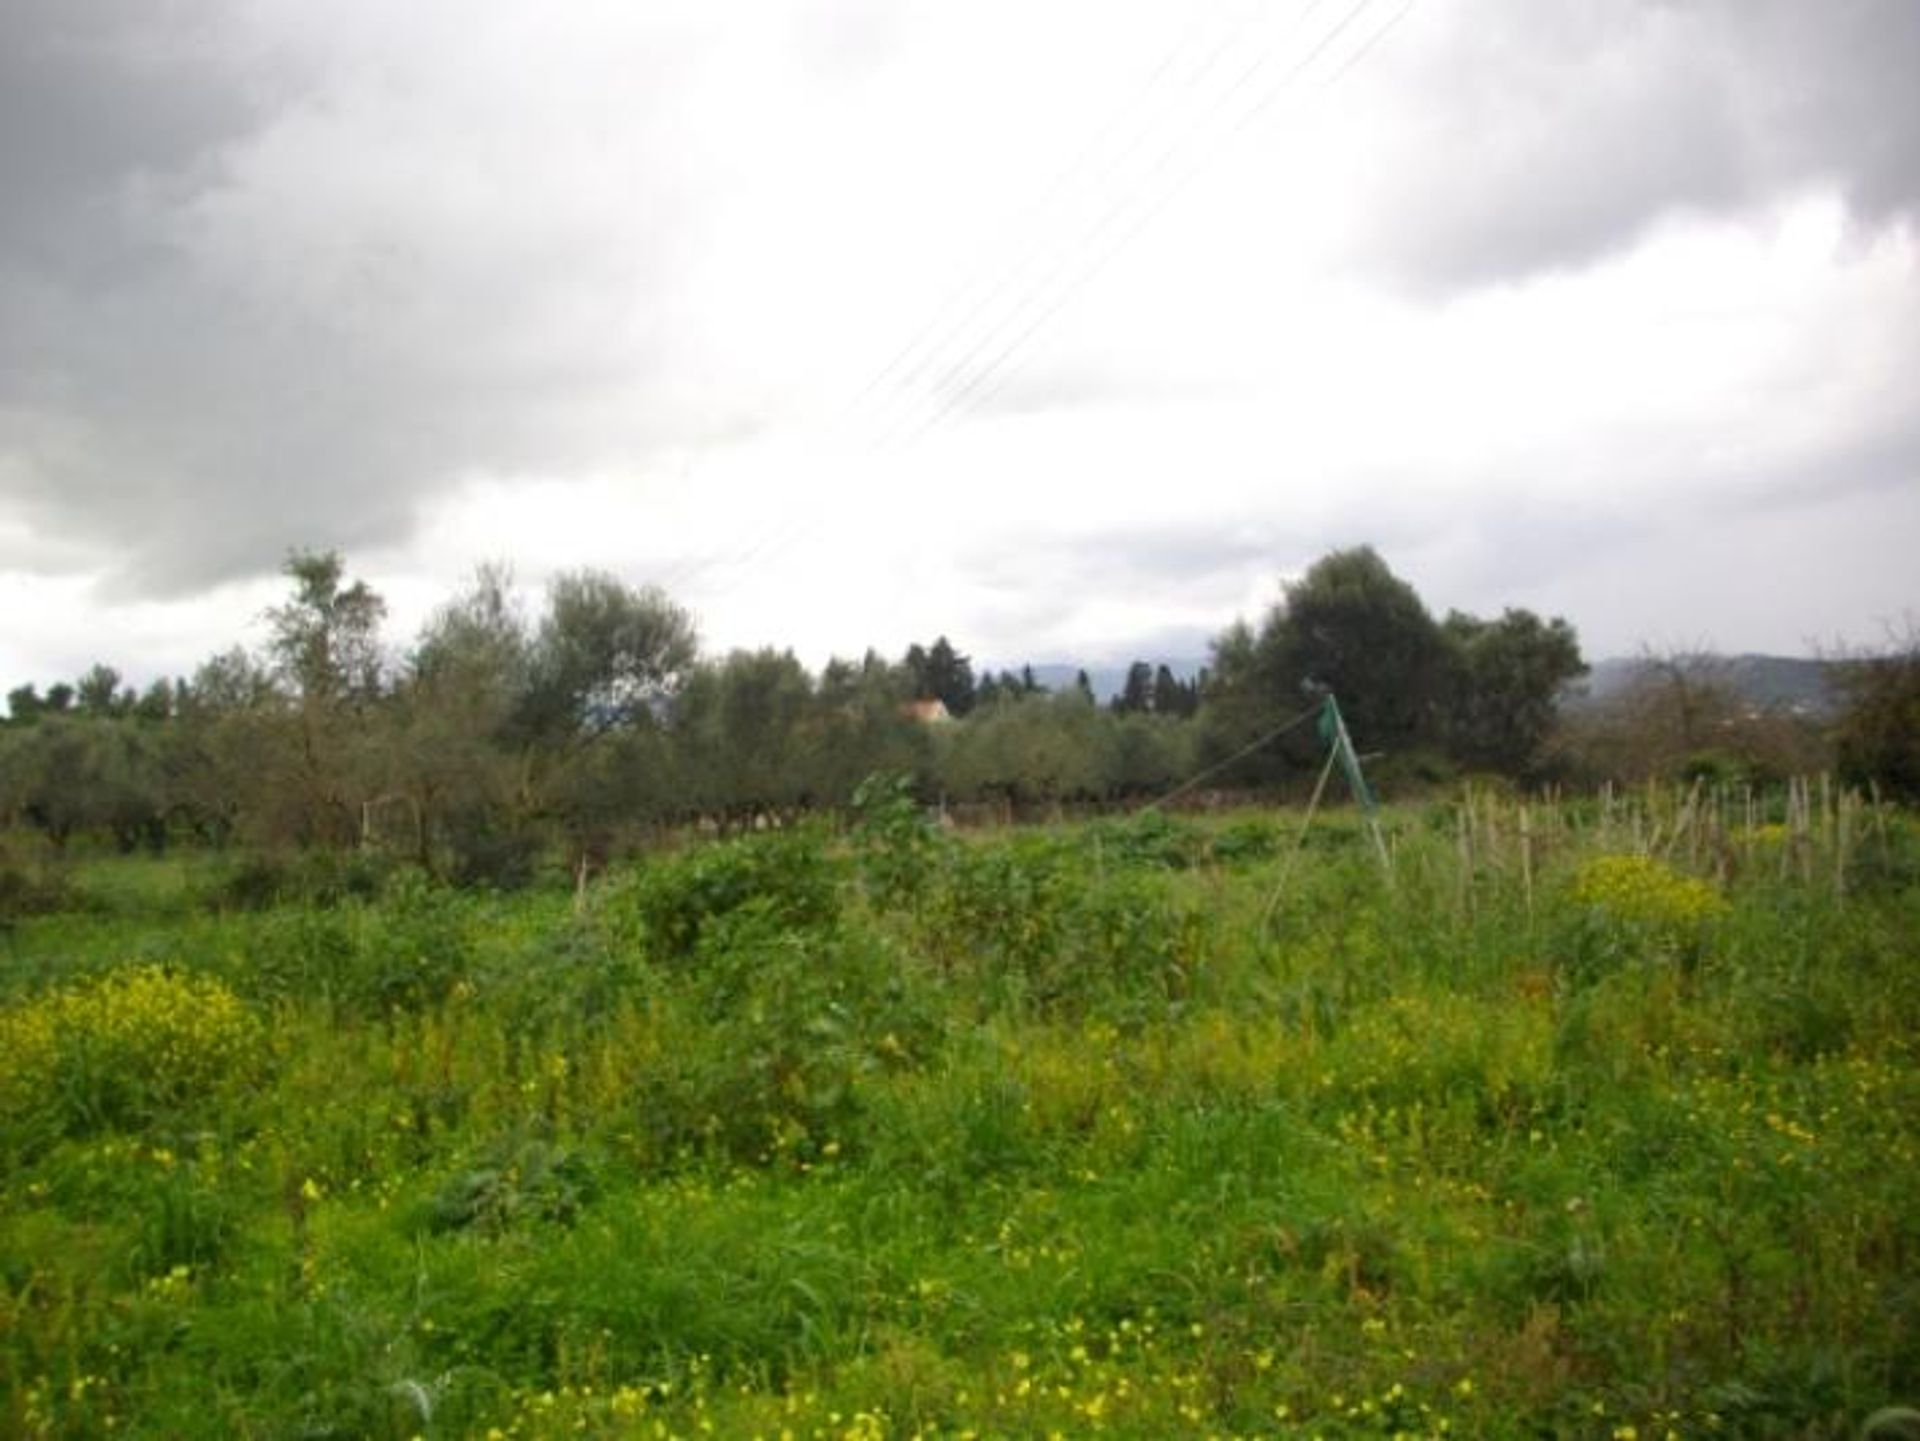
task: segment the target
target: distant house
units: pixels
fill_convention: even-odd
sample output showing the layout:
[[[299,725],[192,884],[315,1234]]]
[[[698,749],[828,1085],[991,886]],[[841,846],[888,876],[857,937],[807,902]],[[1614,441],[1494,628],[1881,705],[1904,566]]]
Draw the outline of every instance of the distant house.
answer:
[[[947,724],[953,719],[944,702],[937,697],[911,700],[902,703],[900,711],[903,717],[925,724]]]

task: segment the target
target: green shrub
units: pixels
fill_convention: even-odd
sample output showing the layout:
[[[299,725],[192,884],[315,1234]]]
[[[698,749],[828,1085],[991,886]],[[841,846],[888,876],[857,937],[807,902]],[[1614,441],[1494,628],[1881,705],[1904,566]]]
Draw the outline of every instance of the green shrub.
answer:
[[[395,1009],[419,1008],[442,1000],[472,971],[473,957],[464,920],[467,902],[452,889],[434,884],[417,870],[400,873],[382,902],[326,908],[308,905],[277,909],[259,927],[237,983],[275,1001],[322,1002],[341,1014],[381,1016]]]
[[[0,929],[16,918],[56,913],[73,907],[77,899],[71,886],[64,874],[45,865],[31,866],[15,860],[0,848]]]
[[[1149,809],[1121,821],[1092,822],[1081,833],[1082,847],[1102,864],[1184,870],[1203,861],[1207,848],[1204,835],[1191,822],[1177,821],[1159,810]]]
[[[1282,830],[1273,822],[1261,819],[1247,819],[1224,826],[1212,836],[1209,846],[1210,857],[1218,864],[1227,865],[1247,864],[1269,859],[1278,854],[1284,838]]]
[[[428,1229],[439,1232],[472,1229],[484,1232],[500,1232],[527,1221],[570,1225],[601,1190],[596,1166],[584,1152],[537,1139],[499,1145],[479,1162],[449,1179],[430,1202],[425,1218]]]
[[[995,1003],[1014,1000],[1048,1014],[1076,1014],[1099,1008],[1134,1015],[1153,1012],[1185,993],[1202,945],[1204,929],[1200,912],[1189,902],[1177,901],[1169,878],[1146,871],[1120,869],[1096,876],[1087,859],[1045,844],[1023,844],[990,850],[955,852],[922,915],[921,935],[928,948],[987,984]]]
[[[542,849],[541,837],[527,825],[513,823],[485,811],[454,813],[441,827],[448,857],[448,878],[459,887],[514,891],[527,887],[534,881]]]
[[[250,851],[233,861],[206,891],[206,903],[216,910],[264,910],[278,905],[299,902],[326,906],[377,898],[400,868],[390,856],[374,851],[314,850],[292,854],[272,851]]]
[[[912,793],[909,776],[877,772],[863,780],[851,799],[856,819],[853,838],[858,867],[869,896],[880,907],[895,907],[914,904],[920,899],[937,863],[941,840]]]
[[[418,871],[406,871],[396,878],[382,904],[361,911],[363,925],[347,996],[356,1007],[377,1013],[432,1004],[443,999],[471,972],[472,956],[465,932],[463,899],[455,892],[432,883]]]
[[[950,965],[972,963],[996,970],[1031,971],[1058,952],[1065,922],[1064,901],[1069,884],[1057,852],[1046,844],[1026,840],[992,848],[956,847],[942,871],[920,919],[919,936],[930,952]]]
[[[704,930],[717,920],[753,903],[783,927],[831,928],[839,911],[835,872],[818,832],[806,829],[758,836],[699,848],[648,865],[635,881],[630,902],[636,911],[651,955],[665,962],[685,961],[695,953]]]
[[[703,946],[700,967],[705,1003],[676,1042],[663,1048],[655,1070],[642,1076],[637,1118],[659,1157],[711,1154],[759,1166],[780,1159],[810,1161],[849,1132],[858,1111],[857,1081],[883,1063],[864,1033],[860,993],[834,959],[838,944],[819,935],[764,926],[733,929],[724,946]]]
[[[1044,985],[1044,996],[1054,1009],[1071,1009],[1084,1000],[1125,1011],[1154,1010],[1187,994],[1206,939],[1203,918],[1197,907],[1177,898],[1170,888],[1151,875],[1122,874],[1072,894],[1067,907],[1066,944],[1056,962],[1034,978]]]
[[[529,1032],[597,1028],[616,1015],[622,1001],[644,993],[659,981],[629,926],[622,907],[615,905],[578,917],[533,937],[527,944],[490,954],[476,964],[472,977],[475,989],[487,1004]]]

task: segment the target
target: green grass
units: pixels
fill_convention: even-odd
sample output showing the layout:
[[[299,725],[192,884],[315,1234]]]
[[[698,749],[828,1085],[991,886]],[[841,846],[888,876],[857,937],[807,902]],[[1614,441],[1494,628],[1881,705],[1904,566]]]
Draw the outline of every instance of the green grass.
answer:
[[[602,882],[581,912],[566,893],[466,896],[396,877],[376,896],[238,910],[203,862],[86,864],[72,879],[87,908],[19,921],[0,944],[5,1024],[43,1049],[0,1060],[0,1432],[31,1436],[898,1435],[1845,1435],[1878,1405],[1920,1398],[1918,836],[1900,816],[1846,853],[1834,826],[1799,837],[1809,864],[1778,865],[1778,836],[1669,831],[1670,859],[1726,898],[1674,914],[1583,899],[1582,866],[1631,840],[1621,816],[1574,805],[1529,814],[1485,803],[1391,815],[1391,883],[1350,815],[1325,816],[1296,850],[1298,816],[1240,816],[1209,824],[1150,819],[945,842],[884,818],[849,847],[810,835],[672,855]],[[138,965],[217,982],[258,1022],[243,1055],[174,1016],[172,1050],[83,1034],[101,978]]]

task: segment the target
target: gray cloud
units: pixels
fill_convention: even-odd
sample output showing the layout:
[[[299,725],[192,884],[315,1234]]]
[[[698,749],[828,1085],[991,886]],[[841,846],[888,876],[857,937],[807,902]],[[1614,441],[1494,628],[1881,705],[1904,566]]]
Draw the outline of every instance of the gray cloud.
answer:
[[[695,81],[685,63],[701,39],[616,29],[609,37],[411,11],[391,35],[365,15],[329,15],[339,34],[300,33],[296,14],[167,31],[142,6],[60,2],[10,9],[0,21],[0,185],[8,196],[0,238],[0,518],[107,555],[119,593],[170,593],[270,568],[289,545],[373,546],[406,539],[419,502],[472,467],[543,469],[631,461],[670,436],[683,443],[748,424],[738,406],[673,366],[688,355],[675,285],[699,219],[687,197],[699,180],[675,160],[667,102]]]
[[[1270,522],[1260,518],[1216,519],[1174,527],[1134,528],[1091,527],[1084,533],[1025,536],[1016,555],[1002,548],[980,549],[965,557],[968,571],[988,586],[1009,588],[1030,585],[1035,574],[1046,577],[1049,589],[1063,586],[1081,590],[1131,592],[1137,589],[1217,587],[1222,574],[1272,557],[1276,550]]]
[[[119,594],[177,594],[272,568],[291,544],[376,549],[405,542],[420,508],[468,471],[563,476],[597,468],[642,475],[656,455],[770,425],[805,379],[755,355],[758,339],[803,356],[815,337],[788,315],[754,326],[736,313],[819,281],[820,254],[857,248],[885,206],[809,222],[805,206],[851,209],[898,172],[866,155],[824,157],[816,190],[805,108],[844,104],[849,143],[894,121],[845,97],[927,22],[927,12],[890,3],[630,6],[611,0],[558,10],[456,3],[149,6],[128,0],[0,0],[0,560],[10,569],[107,568]],[[1912,221],[1920,201],[1920,8],[1905,0],[1700,0],[1696,3],[1487,0],[1450,25],[1422,7],[1333,94],[1384,100],[1391,112],[1373,183],[1351,213],[1353,265],[1430,295],[1596,261],[1678,214],[1744,215],[1805,187],[1831,187],[1864,226]],[[1594,502],[1530,501],[1512,476],[1492,477],[1466,517],[1386,476],[1341,477],[1392,507],[1331,500],[1302,522],[1240,512],[1172,531],[1096,527],[962,558],[992,638],[1014,647],[1061,617],[1061,594],[1145,596],[1229,616],[1249,590],[1340,544],[1372,540],[1441,607],[1544,598],[1601,546],[1645,542],[1667,517]],[[1138,412],[1174,397],[1180,359],[1195,393],[1215,389],[1208,330],[1195,330],[1194,357],[1170,356],[1164,337],[1186,277],[1172,272],[1135,336],[1119,325],[1049,368],[1011,369],[989,397],[996,411]],[[1839,413],[1834,443],[1755,466],[1719,503],[1797,505],[1842,474],[1893,492],[1915,478],[1913,429]],[[1005,161],[958,120],[939,154],[977,172],[952,183],[963,204],[992,198]],[[795,313],[872,323],[857,287]],[[1077,122],[1079,101],[1063,69],[1060,109]],[[1887,395],[1873,415],[1912,413],[1904,395]],[[1672,466],[1676,494],[1704,473]]]
[[[216,38],[225,8],[207,8],[200,29],[186,28],[177,6],[167,10],[112,0],[12,0],[0,17],[0,175],[6,183],[6,204],[0,208],[0,251],[12,265],[38,265],[105,279],[114,246],[130,239],[117,224],[119,188],[132,176],[172,173],[191,165],[213,145],[240,132],[255,115],[251,95],[226,65]]]
[[[1382,80],[1401,90],[1401,124],[1381,157],[1371,198],[1355,219],[1357,260],[1419,288],[1454,289],[1589,263],[1635,240],[1664,217],[1745,212],[1807,187],[1833,188],[1862,223],[1878,225],[1920,213],[1920,11],[1907,0],[1838,0],[1813,6],[1796,0],[1582,0],[1554,6],[1519,0],[1445,31],[1436,44],[1392,68]]]

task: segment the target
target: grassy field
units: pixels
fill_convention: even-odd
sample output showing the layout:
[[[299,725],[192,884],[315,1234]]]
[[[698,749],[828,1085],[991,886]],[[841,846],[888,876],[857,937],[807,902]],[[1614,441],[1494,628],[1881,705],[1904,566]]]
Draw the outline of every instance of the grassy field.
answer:
[[[1920,1399],[1920,834],[1908,818],[1855,806],[1804,806],[1785,824],[1668,794],[1525,808],[1485,797],[1389,814],[1390,877],[1353,818],[1259,813],[1203,822],[1141,819],[955,840],[882,802],[854,834],[767,836],[655,858],[593,884],[496,898],[344,869],[320,887],[215,858],[81,864],[62,910],[16,921],[0,940],[0,1422],[7,1435],[324,1436],[1847,1435],[1877,1406]]]

